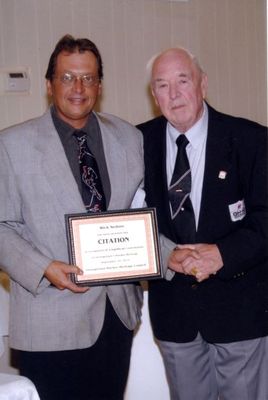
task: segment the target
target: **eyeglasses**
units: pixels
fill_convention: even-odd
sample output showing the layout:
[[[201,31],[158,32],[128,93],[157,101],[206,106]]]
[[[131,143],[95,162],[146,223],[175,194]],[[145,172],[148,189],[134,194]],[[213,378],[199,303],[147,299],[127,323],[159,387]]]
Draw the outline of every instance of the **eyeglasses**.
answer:
[[[88,74],[80,75],[76,75],[70,72],[66,72],[60,76],[55,78],[60,80],[60,82],[67,86],[75,85],[73,84],[77,81],[75,80],[80,80],[84,87],[91,87],[96,86],[99,82],[100,81],[99,77]]]

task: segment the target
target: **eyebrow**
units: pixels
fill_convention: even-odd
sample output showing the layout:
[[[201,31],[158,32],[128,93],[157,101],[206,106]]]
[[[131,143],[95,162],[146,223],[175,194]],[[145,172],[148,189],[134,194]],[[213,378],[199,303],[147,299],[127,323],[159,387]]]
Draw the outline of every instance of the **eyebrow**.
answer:
[[[168,79],[160,78],[156,78],[152,80],[156,82],[159,81],[165,81]]]
[[[187,78],[191,77],[191,74],[190,73],[186,73],[182,72],[184,73],[179,73],[178,76],[179,78],[184,77],[182,78]],[[164,78],[158,77],[160,78],[155,78],[152,80],[156,82],[159,81],[165,81],[169,80]]]

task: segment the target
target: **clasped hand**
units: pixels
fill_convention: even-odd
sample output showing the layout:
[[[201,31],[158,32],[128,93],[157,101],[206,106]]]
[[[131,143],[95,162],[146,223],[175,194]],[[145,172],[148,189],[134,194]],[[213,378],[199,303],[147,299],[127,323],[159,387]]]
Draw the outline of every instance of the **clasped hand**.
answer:
[[[170,256],[168,265],[170,269],[174,270],[176,272],[194,276],[199,283],[207,279],[212,275],[214,275],[221,269],[223,265],[223,261],[217,245],[213,244],[206,244],[201,243],[199,244],[191,244],[177,245],[175,249],[172,252]]]

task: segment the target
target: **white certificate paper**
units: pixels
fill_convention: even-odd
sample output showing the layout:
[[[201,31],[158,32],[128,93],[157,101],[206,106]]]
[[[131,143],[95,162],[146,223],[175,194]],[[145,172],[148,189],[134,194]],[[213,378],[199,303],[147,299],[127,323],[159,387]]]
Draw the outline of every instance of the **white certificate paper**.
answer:
[[[83,275],[75,275],[71,278],[78,284],[89,285],[95,285],[152,279],[162,277],[160,261],[155,209],[148,209],[139,209],[108,212],[97,214],[74,214],[66,216],[67,226],[67,235],[69,246],[70,262],[78,266],[83,271]]]

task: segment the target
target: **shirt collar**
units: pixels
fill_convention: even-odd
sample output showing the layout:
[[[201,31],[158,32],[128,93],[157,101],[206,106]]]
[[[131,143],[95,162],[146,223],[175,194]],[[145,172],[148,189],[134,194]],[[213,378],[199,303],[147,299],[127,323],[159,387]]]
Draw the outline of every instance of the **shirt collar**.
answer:
[[[51,108],[51,115],[56,129],[61,137],[63,137],[66,139],[70,138],[75,130],[73,127],[64,121],[58,116],[55,106],[53,105]]]
[[[56,109],[54,105],[52,105],[51,108],[51,115],[56,129],[59,134],[63,139],[63,140],[67,140],[73,136],[73,133],[78,129],[76,129],[69,124],[62,120],[58,115]],[[93,111],[89,116],[85,125],[81,130],[85,132],[88,136],[91,128],[94,126],[98,125],[97,119]]]

